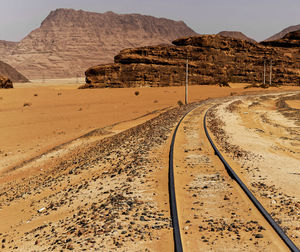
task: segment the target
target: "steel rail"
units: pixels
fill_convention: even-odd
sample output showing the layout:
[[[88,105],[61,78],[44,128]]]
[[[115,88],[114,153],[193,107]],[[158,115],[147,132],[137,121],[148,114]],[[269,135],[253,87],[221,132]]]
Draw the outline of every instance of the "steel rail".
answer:
[[[170,207],[172,223],[173,227],[174,249],[177,252],[183,252],[182,242],[181,238],[180,229],[178,218],[175,189],[174,174],[174,166],[173,168],[174,161],[174,146],[175,142],[176,134],[181,123],[188,113],[192,112],[192,111],[198,107],[195,108],[190,110],[181,118],[176,127],[174,131],[171,143],[169,154],[169,195]]]
[[[216,155],[218,156],[225,167],[230,176],[235,180],[246,194],[260,212],[273,228],[288,247],[291,251],[295,252],[299,252],[299,250],[296,246],[289,238],[284,232],[281,228],[274,220],[261,204],[242,181],[230,166],[217,148],[209,134],[207,128],[206,124],[206,120],[207,114],[209,110],[207,110],[205,115],[204,118],[204,127],[206,135],[214,150]]]

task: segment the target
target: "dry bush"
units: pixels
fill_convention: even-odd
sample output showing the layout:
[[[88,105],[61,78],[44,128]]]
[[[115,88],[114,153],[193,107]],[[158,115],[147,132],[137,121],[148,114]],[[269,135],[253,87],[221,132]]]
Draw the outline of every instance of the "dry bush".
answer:
[[[224,76],[225,77],[219,77],[217,81],[219,86],[222,87],[230,87],[229,82],[230,81],[228,77]]]
[[[141,93],[139,91],[135,91],[134,95],[135,94],[137,96]]]
[[[184,105],[184,104],[180,99],[177,103],[179,107],[180,105],[180,107]]]

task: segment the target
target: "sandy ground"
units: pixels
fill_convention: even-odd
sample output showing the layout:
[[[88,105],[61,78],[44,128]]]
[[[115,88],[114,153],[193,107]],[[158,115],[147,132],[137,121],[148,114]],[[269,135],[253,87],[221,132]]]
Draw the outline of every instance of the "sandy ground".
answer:
[[[81,84],[62,84],[63,82],[70,83],[75,80],[52,80],[45,83],[36,82],[29,84],[15,84],[15,89],[9,90],[0,90],[0,172],[4,170],[15,166],[23,161],[39,155],[56,146],[71,140],[87,133],[95,129],[106,127],[120,122],[134,119],[155,111],[177,106],[179,100],[184,101],[184,87],[157,88],[113,89],[81,90],[76,89]],[[189,92],[189,100],[192,102],[214,97],[218,97],[252,92],[256,92],[258,89],[244,90],[242,84],[236,84],[231,88],[222,88],[214,86],[191,86]],[[135,96],[135,91],[139,91],[139,95]],[[276,88],[271,90],[280,90]]]
[[[172,130],[182,115],[195,105],[179,107],[177,101],[183,101],[184,87],[158,88],[77,90],[78,84],[63,84],[59,83],[49,83],[17,84],[14,90],[0,90],[0,237],[2,250],[57,250],[64,249],[114,251],[172,251],[173,247],[168,198],[168,152]],[[222,88],[214,86],[192,86],[189,90],[189,101],[201,101],[209,98],[261,92],[257,89],[243,89],[243,85],[238,84],[230,88]],[[264,92],[280,92],[284,88],[274,88]],[[300,90],[290,86],[289,90]],[[134,94],[139,90],[139,95]]]
[[[292,108],[299,109],[300,109],[300,101],[299,100],[297,101],[287,101],[288,106]]]
[[[300,192],[299,188],[300,160],[300,114],[296,107],[300,99],[300,94],[289,93],[287,94],[240,98],[223,104],[217,107],[213,116],[218,122],[218,127],[214,130],[216,139],[222,139],[219,143],[222,147],[228,158],[237,171],[252,190],[255,195],[260,199],[266,209],[270,212],[272,216],[299,248],[300,244],[300,231],[299,227],[300,219]],[[282,100],[292,107],[282,106]]]

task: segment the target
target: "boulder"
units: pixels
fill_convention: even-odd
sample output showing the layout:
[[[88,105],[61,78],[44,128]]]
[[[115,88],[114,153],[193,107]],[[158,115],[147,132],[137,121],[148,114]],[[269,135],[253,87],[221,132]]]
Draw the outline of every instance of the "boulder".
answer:
[[[11,80],[6,77],[0,75],[0,88],[6,88],[4,89],[13,88],[13,84]]]

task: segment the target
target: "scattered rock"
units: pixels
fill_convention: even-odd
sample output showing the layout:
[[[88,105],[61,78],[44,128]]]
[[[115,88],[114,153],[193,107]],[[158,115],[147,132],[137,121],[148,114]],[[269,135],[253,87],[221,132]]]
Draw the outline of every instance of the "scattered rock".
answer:
[[[263,234],[255,234],[255,238],[263,238],[264,237]]]

